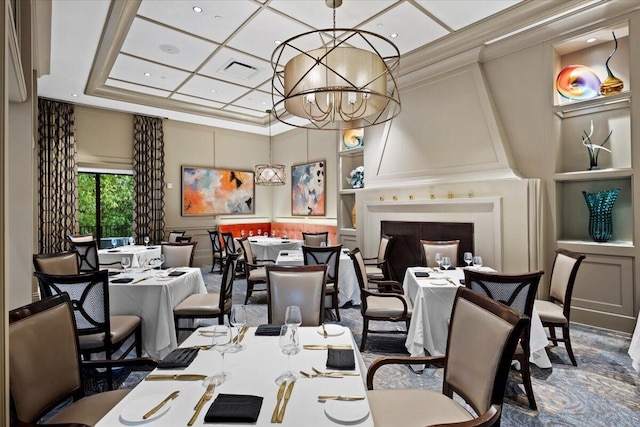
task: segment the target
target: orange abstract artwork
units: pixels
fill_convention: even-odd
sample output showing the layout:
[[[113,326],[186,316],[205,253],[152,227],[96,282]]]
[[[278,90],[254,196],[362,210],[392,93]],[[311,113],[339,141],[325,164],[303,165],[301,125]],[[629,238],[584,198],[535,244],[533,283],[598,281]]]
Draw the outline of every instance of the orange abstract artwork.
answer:
[[[254,212],[255,193],[254,188],[254,172],[183,166],[182,171],[182,216],[226,214],[250,214]]]

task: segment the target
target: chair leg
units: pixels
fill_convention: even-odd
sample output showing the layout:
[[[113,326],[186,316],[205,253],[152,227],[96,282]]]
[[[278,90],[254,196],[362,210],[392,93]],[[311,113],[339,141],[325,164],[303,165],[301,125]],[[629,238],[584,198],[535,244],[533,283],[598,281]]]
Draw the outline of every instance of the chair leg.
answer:
[[[341,321],[340,313],[339,311],[339,307],[338,294],[336,293],[335,292],[332,296],[333,307],[335,311],[336,315],[338,321]]]
[[[566,349],[571,361],[574,366],[577,366],[577,362],[576,360],[573,352],[569,334],[569,327],[567,326],[563,326],[562,331],[565,345]]]
[[[529,403],[530,408],[533,410],[537,410],[537,407],[535,399],[531,382],[530,363],[527,357],[520,358],[521,369],[521,373],[523,382]]]
[[[136,356],[138,357],[142,357],[142,331],[141,324],[136,330],[135,334],[136,348]]]
[[[249,299],[252,293],[253,289],[253,283],[250,283],[247,279],[247,286],[246,295],[245,299],[244,304],[247,305]]]
[[[360,349],[361,352],[364,351],[367,337],[368,329],[368,319],[364,318],[363,319],[363,328]]]
[[[556,335],[555,326],[549,326],[550,337],[554,347],[558,345],[558,343]]]

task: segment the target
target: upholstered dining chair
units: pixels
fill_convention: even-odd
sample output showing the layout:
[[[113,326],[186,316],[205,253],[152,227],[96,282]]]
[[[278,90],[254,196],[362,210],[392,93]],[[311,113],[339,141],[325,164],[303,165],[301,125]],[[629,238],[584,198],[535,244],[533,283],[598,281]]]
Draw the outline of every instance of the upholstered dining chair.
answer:
[[[176,243],[188,243],[192,241],[193,236],[177,236],[176,239]]]
[[[85,360],[89,360],[91,354],[105,352],[105,359],[111,359],[113,354],[126,344],[130,337],[135,337],[134,341],[125,349],[120,358],[125,358],[134,348],[138,357],[142,356],[142,344],[141,321],[140,317],[131,315],[110,315],[109,306],[109,287],[107,270],[102,270],[71,276],[49,275],[37,272],[34,273],[38,280],[42,297],[56,296],[66,292],[71,300],[79,338],[79,349]],[[111,386],[112,376],[110,371],[108,377]]]
[[[426,266],[431,267],[438,267],[438,264],[435,260],[435,253],[441,253],[443,257],[446,256],[450,258],[453,267],[458,266],[458,251],[460,240],[435,241],[431,240],[420,240],[422,252],[422,259]]]
[[[544,273],[542,270],[523,274],[506,274],[486,273],[470,269],[465,269],[465,287],[506,305],[530,318],[533,310],[534,302],[540,279]],[[521,338],[515,350],[514,359],[521,363],[521,375],[531,410],[538,410],[531,382],[530,365],[530,324],[524,330]]]
[[[186,231],[181,231],[171,230],[173,231],[169,231],[168,238],[167,242],[168,241],[170,243],[176,243],[177,241],[177,237],[179,237],[184,236],[185,232]]]
[[[242,248],[236,248],[236,240],[233,236],[233,232],[221,232],[222,239],[224,243],[224,249],[228,255],[229,254],[237,253],[239,256],[236,269],[236,273],[240,272],[240,273],[244,272],[244,257]]]
[[[231,253],[227,256],[223,270],[223,274],[219,293],[192,294],[176,306],[173,311],[176,331],[176,336],[179,337],[179,331],[184,330],[192,331],[196,329],[195,327],[179,326],[180,319],[218,318],[218,324],[223,324],[225,315],[229,316],[232,305],[232,294],[236,268],[239,255]]]
[[[241,246],[244,257],[244,261],[247,285],[246,294],[244,304],[246,305],[254,290],[266,290],[266,285],[267,281],[266,274],[265,265],[269,263],[275,264],[275,260],[264,260],[256,259],[253,254],[250,243],[247,237],[244,237],[238,240]],[[265,284],[265,289],[255,289],[255,286],[260,284]]]
[[[10,311],[8,332],[9,346],[8,363],[10,380],[10,425],[34,425],[53,408],[72,397],[73,402],[58,409],[47,422],[56,425],[93,426],[112,408],[127,395],[130,390],[122,389],[104,392],[85,397],[83,385],[83,371],[80,366],[94,368],[135,367],[151,371],[157,364],[153,359],[142,358],[108,361],[81,361],[73,311],[68,294],[62,293]]]
[[[323,242],[326,246],[328,243],[328,232],[318,232],[314,233],[306,232],[302,232],[303,244],[309,246],[322,246]]]
[[[96,239],[94,237],[92,234],[85,234],[83,235],[68,235],[67,238],[69,242],[75,242],[73,243],[84,242],[90,242]]]
[[[401,426],[409,427],[421,426],[499,426],[506,384],[514,352],[523,330],[530,320],[526,316],[464,287],[460,287],[457,291],[450,320],[446,355],[417,357],[405,356],[389,356],[377,358],[370,366],[367,375],[367,393],[373,421],[376,427]],[[419,389],[374,389],[374,375],[381,367],[393,364],[411,365],[424,364],[444,367],[442,392]],[[475,416],[453,397],[454,392],[475,412]]]
[[[573,365],[577,367],[577,362],[574,355],[571,344],[569,331],[571,302],[573,290],[578,270],[585,255],[563,249],[557,249],[550,280],[550,291],[549,300],[535,300],[534,306],[540,317],[544,327],[548,327],[550,332],[549,340],[556,346],[558,342],[564,342],[566,350]],[[561,328],[563,337],[559,338],[556,335],[556,328]]]
[[[162,253],[165,257],[165,261],[163,265],[164,268],[189,267],[193,267],[193,260],[197,243],[198,242],[190,242],[188,243],[163,243],[161,246]]]
[[[392,280],[391,271],[388,262],[388,257],[393,244],[393,236],[382,235],[380,241],[377,258],[364,258],[365,261],[366,273],[369,279],[378,280]]]
[[[363,256],[359,249],[355,247],[349,255],[353,263],[360,290],[361,301],[360,308],[363,319],[363,329],[360,350],[364,351],[368,334],[372,333],[385,334],[407,334],[413,309],[411,300],[405,295],[401,284],[394,281],[370,281],[367,276]],[[403,322],[406,326],[406,330],[388,329],[369,329],[369,321]]]
[[[64,251],[50,254],[33,254],[33,263],[35,271],[47,274],[60,275],[76,275],[80,273],[79,268],[79,258],[76,251]]]
[[[70,245],[73,250],[78,253],[79,261],[80,259],[79,269],[81,273],[98,271],[100,268],[98,253],[98,246],[97,241],[92,239],[91,241],[81,241],[77,242],[71,241]]]
[[[266,266],[268,309],[268,323],[284,324],[286,308],[290,306],[299,306],[302,316],[302,326],[320,326],[324,321],[324,301],[327,273],[327,264],[294,266],[286,266],[270,265]]]
[[[208,230],[212,248],[212,264],[211,273],[214,273],[216,263],[218,263],[220,267],[219,273],[222,273],[223,269],[223,264],[226,257],[226,244],[224,248],[221,240],[220,233],[216,230]]]
[[[337,320],[340,321],[339,302],[338,298],[339,294],[339,267],[342,245],[335,246],[319,247],[302,245],[304,265],[311,265],[325,264],[328,266],[326,284],[325,294],[332,298],[332,306],[336,314]]]

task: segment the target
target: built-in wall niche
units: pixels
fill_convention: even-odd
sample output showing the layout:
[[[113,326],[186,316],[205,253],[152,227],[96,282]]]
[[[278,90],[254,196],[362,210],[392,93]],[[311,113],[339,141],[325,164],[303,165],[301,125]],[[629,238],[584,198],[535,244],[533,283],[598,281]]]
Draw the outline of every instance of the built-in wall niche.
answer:
[[[558,212],[558,218],[557,239],[559,243],[568,242],[591,244],[603,246],[616,246],[633,247],[633,220],[632,187],[631,176],[616,178],[606,178],[595,180],[581,180],[560,181],[556,182],[556,192]],[[612,238],[609,242],[601,243],[594,242],[589,235],[588,229],[589,223],[589,212],[582,191],[593,193],[618,188],[620,192],[613,208],[613,233]]]

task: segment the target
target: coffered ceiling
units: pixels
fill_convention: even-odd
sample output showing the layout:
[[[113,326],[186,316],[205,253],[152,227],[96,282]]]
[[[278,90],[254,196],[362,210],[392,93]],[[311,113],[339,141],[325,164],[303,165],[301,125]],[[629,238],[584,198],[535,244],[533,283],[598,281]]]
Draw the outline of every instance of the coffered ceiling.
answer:
[[[90,0],[53,0],[51,74],[39,78],[39,95],[72,102],[262,133],[268,120],[265,111],[272,105],[271,88],[271,55],[277,43],[304,32],[332,27],[332,11],[323,0]],[[368,30],[389,38],[401,51],[400,73],[405,58],[446,40],[449,47],[457,36],[468,41],[470,34],[482,34],[472,44],[480,45],[510,27],[492,22],[508,22],[509,14],[533,2],[526,0],[346,0],[336,11],[336,26]]]

